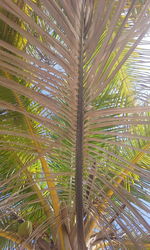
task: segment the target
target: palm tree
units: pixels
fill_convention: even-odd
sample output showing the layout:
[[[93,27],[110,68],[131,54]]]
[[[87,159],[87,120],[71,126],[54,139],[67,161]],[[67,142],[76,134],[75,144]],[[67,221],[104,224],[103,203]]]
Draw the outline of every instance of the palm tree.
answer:
[[[145,60],[148,56],[135,47],[141,42],[149,28],[150,22],[150,5],[149,0],[92,0],[69,0],[65,1],[55,0],[0,0],[0,111],[0,238],[1,249],[35,249],[39,250],[52,249],[66,250],[103,249],[143,249],[149,247],[148,237],[149,227],[147,220],[149,202],[148,198],[149,178],[148,168],[150,161],[149,112],[147,74],[143,65],[142,72],[139,66],[141,60]],[[141,86],[137,79],[138,75],[143,73]],[[140,86],[146,89],[140,92]],[[139,72],[136,76],[134,68]]]

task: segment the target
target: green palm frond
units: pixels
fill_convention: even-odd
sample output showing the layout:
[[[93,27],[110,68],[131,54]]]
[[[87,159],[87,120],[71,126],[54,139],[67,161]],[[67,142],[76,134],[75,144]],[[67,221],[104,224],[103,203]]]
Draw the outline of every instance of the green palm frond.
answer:
[[[77,249],[106,249],[121,249],[125,246],[133,246],[144,249],[145,239],[148,235],[149,227],[146,217],[149,212],[148,190],[149,186],[150,146],[149,126],[150,122],[149,110],[148,65],[145,61],[150,58],[143,47],[144,40],[150,24],[150,5],[149,0],[120,0],[115,1],[105,0],[100,1],[80,0],[76,1],[42,0],[0,0],[0,150],[0,210],[2,214],[0,222],[0,234],[3,244],[1,248],[6,249],[10,242],[12,250],[14,245],[29,249],[58,249],[62,250]],[[23,237],[18,228],[21,223],[25,225],[32,225],[33,229]],[[15,224],[17,228],[15,232],[10,227]],[[12,214],[16,216],[15,221],[11,218]]]

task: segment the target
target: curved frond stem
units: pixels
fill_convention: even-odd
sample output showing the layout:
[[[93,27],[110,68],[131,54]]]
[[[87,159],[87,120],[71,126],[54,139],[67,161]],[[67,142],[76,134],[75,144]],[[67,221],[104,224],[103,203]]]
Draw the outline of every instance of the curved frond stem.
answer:
[[[51,175],[50,169],[47,162],[44,157],[39,157],[39,159],[41,163],[43,171],[44,172],[47,183],[52,201],[53,206],[55,215],[56,217],[60,215],[60,211],[59,200],[55,186],[55,185],[52,178],[51,177],[50,179]],[[36,149],[40,156],[42,153],[42,151],[40,145],[36,139],[33,139],[37,137],[36,136],[32,128],[32,126],[30,120],[29,121],[28,117],[24,116],[25,121],[27,125],[29,132],[29,136],[30,134],[32,138],[35,145]],[[62,250],[66,250],[64,248],[64,242],[63,238],[62,227],[60,226],[58,230],[60,238],[60,242],[61,244]],[[21,109],[24,109],[23,104],[18,95],[14,92],[13,93]],[[39,195],[39,191],[40,192],[36,186],[34,188],[38,195]],[[47,208],[48,208],[46,204],[46,213],[48,213],[48,218],[50,215],[50,211],[48,212]],[[41,192],[40,195],[40,201],[42,198],[42,203],[45,202],[42,197]],[[10,78],[10,77],[7,72],[5,75],[9,80]]]

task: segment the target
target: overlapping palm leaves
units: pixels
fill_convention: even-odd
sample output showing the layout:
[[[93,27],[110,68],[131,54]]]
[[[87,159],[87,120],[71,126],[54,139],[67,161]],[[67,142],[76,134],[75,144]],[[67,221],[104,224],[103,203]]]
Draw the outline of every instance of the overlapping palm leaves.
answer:
[[[127,75],[129,64],[124,64],[148,30],[150,22],[149,13],[149,1],[109,1],[104,0],[100,1],[81,0],[75,1],[25,0],[18,1],[0,0],[0,15],[2,31],[0,45],[0,119],[0,130],[1,152],[0,156],[1,174],[1,236],[30,249],[45,249],[57,247],[59,249],[92,249],[92,246],[114,248],[132,244],[141,249],[143,240],[149,229],[149,225],[141,213],[148,213],[147,193],[149,186],[149,176],[148,167],[150,162],[149,157],[149,108],[145,93],[138,95],[138,90]],[[24,221],[31,221],[33,225],[33,231],[29,237],[21,238],[18,233],[18,226]],[[11,229],[10,224],[17,224],[16,229]],[[98,230],[97,234],[92,230]],[[135,55],[135,61],[137,56],[137,51]]]

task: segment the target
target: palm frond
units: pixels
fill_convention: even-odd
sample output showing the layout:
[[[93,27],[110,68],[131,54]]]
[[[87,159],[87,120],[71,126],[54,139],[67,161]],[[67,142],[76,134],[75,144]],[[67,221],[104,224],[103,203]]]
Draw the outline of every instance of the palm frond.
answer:
[[[136,47],[141,44],[150,24],[149,10],[150,6],[149,0],[117,1],[104,0],[100,1],[80,0],[76,1],[22,0],[0,0],[0,25],[3,31],[0,35],[0,147],[1,181],[0,185],[1,193],[0,209],[13,209],[23,217],[25,221],[31,221],[34,226],[31,234],[22,241],[18,240],[18,233],[11,235],[9,231],[1,229],[0,236],[11,240],[27,248],[47,244],[51,235],[54,245],[59,249],[85,249],[100,244],[107,244],[113,248],[115,244],[133,244],[137,247],[141,247],[143,236],[148,233],[149,226],[141,211],[149,213],[148,205],[142,201],[147,201],[149,174],[149,160],[150,147],[149,126],[150,122],[148,94],[148,66],[142,66],[146,70],[140,84],[142,74],[141,61],[148,57],[144,50]],[[96,236],[93,230],[98,230]],[[137,76],[134,69],[138,70]],[[141,91],[142,86],[146,90]]]

